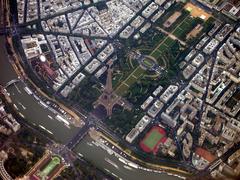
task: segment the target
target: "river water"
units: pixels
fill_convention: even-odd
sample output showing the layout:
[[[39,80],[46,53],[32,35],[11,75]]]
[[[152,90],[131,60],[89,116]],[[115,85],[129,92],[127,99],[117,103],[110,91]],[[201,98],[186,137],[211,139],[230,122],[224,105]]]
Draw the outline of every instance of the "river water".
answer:
[[[179,179],[176,177],[167,175],[166,173],[161,173],[161,174],[153,172],[149,172],[141,169],[136,169],[132,167],[128,166],[118,160],[120,159],[113,154],[109,153],[105,150],[99,146],[95,145],[94,141],[89,137],[91,136],[86,136],[76,147],[74,150],[77,153],[81,153],[81,155],[96,166],[101,169],[111,173],[114,176],[120,178],[124,180],[174,180]]]
[[[34,97],[27,94],[24,90],[25,84],[21,82],[19,82],[7,88],[13,102],[17,107],[19,112],[25,116],[26,120],[36,125],[37,126],[41,126],[47,129],[46,133],[51,132],[56,140],[62,143],[66,143],[77,133],[78,129],[74,127],[70,126],[70,128],[67,127],[62,123],[53,118],[57,115],[40,105]],[[152,172],[148,172],[143,170],[131,168],[126,168],[123,163],[118,160],[114,155],[110,155],[107,151],[102,149],[102,148],[92,144],[92,140],[88,135],[75,147],[74,152],[82,154],[85,159],[93,163],[98,168],[113,174],[118,177],[125,180],[171,180],[178,179],[177,177],[169,176],[164,173],[161,174]],[[11,80],[17,78],[17,76],[10,63],[9,64],[7,53],[5,47],[5,42],[4,37],[0,36],[0,84],[4,85]],[[117,168],[110,163],[105,160],[107,159],[117,165]]]

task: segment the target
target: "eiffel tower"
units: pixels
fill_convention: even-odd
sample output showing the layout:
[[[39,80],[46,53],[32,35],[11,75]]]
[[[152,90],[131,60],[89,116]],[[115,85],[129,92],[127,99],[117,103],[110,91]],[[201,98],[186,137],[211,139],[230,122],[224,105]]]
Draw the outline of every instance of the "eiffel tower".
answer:
[[[112,114],[113,107],[116,105],[119,105],[129,110],[131,110],[132,106],[124,99],[120,96],[119,96],[113,91],[112,84],[112,75],[113,71],[111,65],[112,67],[113,62],[111,61],[109,61],[109,65],[107,73],[107,77],[106,84],[102,93],[101,96],[100,95],[98,99],[94,104],[94,108],[96,108],[101,105],[105,107],[107,114],[107,116],[111,116]]]

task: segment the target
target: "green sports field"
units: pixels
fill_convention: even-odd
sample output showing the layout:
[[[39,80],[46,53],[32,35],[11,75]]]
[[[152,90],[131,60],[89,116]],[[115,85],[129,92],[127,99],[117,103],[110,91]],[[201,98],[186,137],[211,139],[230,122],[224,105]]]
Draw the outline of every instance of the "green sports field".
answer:
[[[157,129],[153,129],[155,130],[152,130],[148,137],[144,139],[143,144],[152,150],[153,150],[156,145],[160,140],[161,139],[162,139],[164,135],[160,133]]]
[[[61,159],[60,158],[55,156],[55,157],[52,158],[52,159],[47,165],[39,174],[39,176],[43,178],[49,176],[49,175],[55,168],[56,167],[61,163]]]
[[[148,60],[150,59],[144,59],[143,62],[144,65],[150,68],[153,66],[153,62],[151,61]]]

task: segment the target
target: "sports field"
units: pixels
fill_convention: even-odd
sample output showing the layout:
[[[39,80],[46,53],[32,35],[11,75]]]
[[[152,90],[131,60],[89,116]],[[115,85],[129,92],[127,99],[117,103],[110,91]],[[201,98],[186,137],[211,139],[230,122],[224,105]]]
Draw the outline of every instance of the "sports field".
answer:
[[[196,17],[200,18],[205,21],[210,17],[211,17],[211,15],[202,9],[198,7],[191,3],[187,3],[184,8],[188,11],[190,12],[191,16],[193,16],[195,19]]]
[[[58,165],[61,163],[61,159],[58,157],[56,156],[51,159],[51,160],[38,175],[42,178],[45,178],[49,176],[50,174],[57,166]]]
[[[143,62],[147,68],[148,66],[150,69],[153,65],[153,62],[148,59],[144,59]]]
[[[140,147],[146,152],[151,152],[155,153],[157,152],[159,143],[164,142],[165,142],[166,138],[166,134],[165,130],[159,127],[156,126],[154,127],[148,132],[144,138],[140,143]]]
[[[196,18],[193,18],[189,16],[188,16],[174,31],[173,34],[174,35],[179,38],[184,40],[184,39],[188,33],[196,27],[198,23],[195,19]]]
[[[163,135],[158,132],[157,130],[153,130],[150,134],[143,142],[145,145],[151,149],[153,149],[160,139],[162,139]]]

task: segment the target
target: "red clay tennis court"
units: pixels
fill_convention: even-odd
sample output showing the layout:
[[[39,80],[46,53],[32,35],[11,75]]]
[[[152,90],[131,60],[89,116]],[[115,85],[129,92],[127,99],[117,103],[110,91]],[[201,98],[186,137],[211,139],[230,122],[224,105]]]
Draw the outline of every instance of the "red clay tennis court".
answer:
[[[211,163],[212,162],[217,158],[211,153],[205,149],[198,147],[197,146],[196,151],[195,153],[202,157]]]
[[[166,133],[164,129],[160,127],[156,126],[154,126],[145,136],[143,140],[140,142],[140,146],[142,150],[148,153],[151,152],[155,153],[159,150],[158,149],[160,143],[164,143],[166,140]]]

